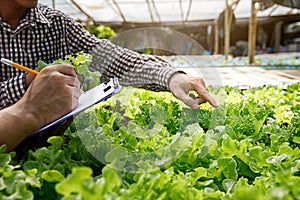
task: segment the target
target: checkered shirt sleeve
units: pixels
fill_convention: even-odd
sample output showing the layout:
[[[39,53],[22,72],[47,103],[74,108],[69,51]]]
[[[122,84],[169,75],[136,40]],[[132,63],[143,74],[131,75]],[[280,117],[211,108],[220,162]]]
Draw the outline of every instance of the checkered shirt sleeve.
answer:
[[[108,40],[101,40],[101,42],[94,47],[90,53],[92,54],[93,58],[93,62],[90,68],[94,71],[100,71],[104,75],[111,77],[118,77],[121,84],[127,86],[131,86],[138,87],[155,91],[165,91],[169,90],[168,85],[168,81],[170,78],[176,71],[172,66],[161,58],[156,56],[140,54],[125,48],[123,48],[112,43]]]

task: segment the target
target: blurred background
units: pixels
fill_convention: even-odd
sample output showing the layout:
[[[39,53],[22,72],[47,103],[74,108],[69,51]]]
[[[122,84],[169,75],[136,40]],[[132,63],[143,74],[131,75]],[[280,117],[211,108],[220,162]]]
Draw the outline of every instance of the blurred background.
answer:
[[[300,81],[300,0],[294,0],[40,0],[41,3],[62,11],[82,23],[87,29],[98,37],[110,39],[119,45],[132,49],[141,53],[152,54],[163,56],[176,67],[185,69],[192,68],[200,68],[203,74],[210,77],[207,66],[216,67],[224,80],[226,74],[239,73],[233,76],[238,76],[242,79],[233,81],[236,85],[248,85],[254,78],[246,79],[254,73],[262,74],[261,69],[268,70],[263,73],[265,78],[269,73],[271,81],[263,82],[258,84],[275,84],[274,80],[283,80],[279,82]],[[188,39],[178,39],[174,31],[190,38]],[[154,31],[153,28],[161,28],[161,32]],[[246,75],[241,74],[239,70],[244,70]],[[133,32],[127,31],[140,30]]]

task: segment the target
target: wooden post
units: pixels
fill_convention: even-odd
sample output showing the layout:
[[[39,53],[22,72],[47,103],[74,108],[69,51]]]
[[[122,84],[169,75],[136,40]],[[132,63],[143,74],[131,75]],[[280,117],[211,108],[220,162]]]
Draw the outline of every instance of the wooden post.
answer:
[[[219,29],[218,20],[215,20],[214,27],[214,54],[219,54]]]
[[[230,27],[229,20],[229,5],[228,0],[226,0],[225,18],[224,21],[224,49],[225,59],[228,59],[229,54],[230,40],[230,29],[229,25]]]
[[[55,0],[52,0],[52,8],[55,9]]]
[[[249,63],[252,64],[254,63],[255,50],[256,46],[256,42],[257,26],[257,16],[258,8],[255,8],[255,3],[257,3],[253,0],[252,0],[251,7],[251,14],[249,23],[248,40],[248,49]]]
[[[283,22],[281,21],[280,21],[275,24],[274,35],[274,53],[278,53],[279,51],[281,39],[281,31]]]

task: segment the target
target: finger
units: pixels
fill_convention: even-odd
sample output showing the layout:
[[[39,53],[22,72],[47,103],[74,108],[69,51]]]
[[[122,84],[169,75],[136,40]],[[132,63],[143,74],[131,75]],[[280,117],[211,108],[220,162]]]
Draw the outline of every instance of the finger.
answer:
[[[198,109],[199,105],[196,99],[193,98],[193,96],[190,96],[183,92],[181,92],[177,95],[175,96],[182,101],[188,106],[193,109]]]
[[[198,85],[195,85],[194,88],[197,93],[198,93],[199,97],[201,97],[203,100],[200,101],[206,102],[206,101],[210,103],[212,106],[216,108],[217,106],[218,108],[218,104],[215,101],[211,96],[207,90],[202,86]]]
[[[72,92],[72,110],[76,108],[78,105],[79,98],[81,95],[81,90],[78,88],[73,88],[75,87],[71,88]]]
[[[70,76],[77,77],[77,76],[74,66],[67,64],[57,64],[59,65],[54,65],[56,66],[58,71],[63,74]]]
[[[77,74],[76,74],[74,66],[66,64],[58,64],[56,65],[51,65],[46,67],[41,70],[41,73],[49,73],[55,71],[56,71],[62,74],[69,76],[77,77]]]
[[[197,97],[196,99],[199,105],[206,102],[208,101],[206,100],[201,97]]]
[[[27,73],[25,77],[26,85],[28,87],[34,79],[36,76],[30,73]]]
[[[80,81],[76,78],[78,77],[69,76],[65,76],[65,80],[68,85],[74,87],[78,87],[79,89],[80,85]]]
[[[72,103],[72,110],[74,110],[78,105],[78,99],[74,97],[73,96]]]
[[[73,95],[76,99],[80,99],[78,98],[80,97],[82,93],[80,89],[76,87],[77,88],[72,89],[74,90]]]
[[[72,110],[76,108],[78,105],[78,98],[74,97],[73,96],[72,105]]]

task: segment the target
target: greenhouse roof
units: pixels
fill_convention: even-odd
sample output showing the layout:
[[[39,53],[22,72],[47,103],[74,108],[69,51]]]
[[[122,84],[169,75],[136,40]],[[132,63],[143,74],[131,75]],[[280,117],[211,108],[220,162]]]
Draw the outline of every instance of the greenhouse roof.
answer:
[[[99,23],[122,23],[126,22],[131,23],[153,23],[176,22],[191,22],[217,19],[219,15],[223,12],[226,7],[226,0],[40,0],[41,3],[60,10],[76,19],[79,19],[84,21],[89,18],[93,21]],[[269,17],[283,15],[300,14],[300,0],[290,0],[280,1],[284,6],[272,3],[275,0],[263,0],[264,5],[258,13],[258,17]],[[250,16],[251,0],[240,0],[234,9],[235,18],[247,18]],[[234,2],[234,0],[230,0],[229,1]]]

